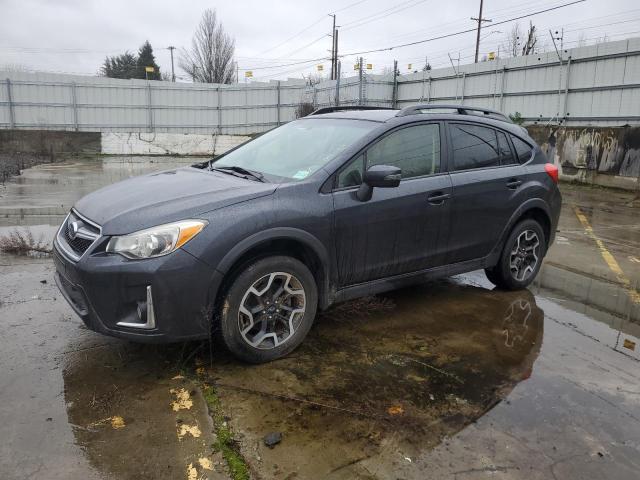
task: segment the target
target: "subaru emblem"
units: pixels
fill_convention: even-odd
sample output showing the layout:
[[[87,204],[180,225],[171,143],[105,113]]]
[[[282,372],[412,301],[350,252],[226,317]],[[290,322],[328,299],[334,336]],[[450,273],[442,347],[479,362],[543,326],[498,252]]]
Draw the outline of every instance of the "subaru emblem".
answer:
[[[76,237],[79,229],[79,225],[78,222],[74,221],[69,224],[68,233],[71,240],[75,240]]]

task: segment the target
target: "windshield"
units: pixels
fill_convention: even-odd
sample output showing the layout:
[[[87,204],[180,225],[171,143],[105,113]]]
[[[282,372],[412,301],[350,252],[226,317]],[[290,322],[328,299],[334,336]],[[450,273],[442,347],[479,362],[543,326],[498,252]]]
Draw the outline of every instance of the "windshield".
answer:
[[[213,163],[212,168],[225,167],[237,167],[261,173],[271,180],[269,175],[295,181],[305,179],[378,125],[374,122],[340,119],[306,119],[291,122],[283,126],[270,131],[252,141],[225,155]]]

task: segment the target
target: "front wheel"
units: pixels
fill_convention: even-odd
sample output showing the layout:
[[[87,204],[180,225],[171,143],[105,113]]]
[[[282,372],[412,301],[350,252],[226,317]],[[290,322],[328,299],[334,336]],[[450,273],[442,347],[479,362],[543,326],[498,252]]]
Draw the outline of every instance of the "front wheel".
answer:
[[[257,260],[249,265],[237,275],[227,291],[219,313],[222,340],[228,349],[239,359],[252,363],[263,363],[285,356],[296,348],[306,336],[315,318],[318,300],[316,283],[312,274],[304,264],[296,259],[285,256],[273,256]]]
[[[517,224],[511,232],[505,243],[499,262],[494,268],[484,270],[488,279],[497,286],[509,290],[518,290],[527,287],[533,280],[539,271],[546,249],[546,241],[543,229],[538,222],[532,219],[526,219]]]

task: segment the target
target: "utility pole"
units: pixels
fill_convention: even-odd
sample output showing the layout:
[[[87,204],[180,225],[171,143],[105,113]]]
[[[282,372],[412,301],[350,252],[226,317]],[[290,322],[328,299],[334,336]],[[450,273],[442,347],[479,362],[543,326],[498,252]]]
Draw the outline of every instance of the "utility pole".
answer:
[[[174,63],[174,58],[173,51],[174,51],[176,47],[174,46],[170,46],[166,48],[169,50],[170,50],[171,60],[172,81],[173,82],[175,82]]]
[[[338,28],[334,28],[334,56],[333,65],[334,63],[335,67],[333,70],[334,76],[333,74],[333,79],[337,79],[339,74],[338,61]]]
[[[358,105],[363,105],[363,96],[364,98],[363,91],[363,82],[364,78],[363,73],[363,57],[359,57],[358,69],[359,81],[359,86]]]
[[[329,16],[333,17],[333,21],[331,37],[332,39],[331,59],[330,78],[331,80],[335,79],[336,62],[335,49],[336,45],[335,41],[336,23],[336,14],[329,14]]]
[[[480,0],[479,14],[478,18],[471,17],[471,20],[477,21],[478,25],[477,30],[476,46],[475,53],[475,63],[478,63],[479,50],[480,38],[482,22],[490,22],[493,20],[487,19],[482,19],[483,4],[483,0]]]

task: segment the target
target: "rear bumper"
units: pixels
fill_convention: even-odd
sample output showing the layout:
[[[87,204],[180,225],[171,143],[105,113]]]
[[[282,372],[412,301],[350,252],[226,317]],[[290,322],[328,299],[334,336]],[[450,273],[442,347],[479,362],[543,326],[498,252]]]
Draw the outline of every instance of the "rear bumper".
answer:
[[[55,281],[63,296],[88,328],[99,333],[140,342],[165,343],[204,338],[209,336],[212,314],[212,307],[216,292],[214,286],[220,284],[221,274],[183,250],[178,250],[169,255],[152,259],[133,261],[117,255],[96,254],[86,255],[77,262],[71,261],[61,253],[58,245],[54,242]],[[147,300],[153,291],[151,309],[154,319],[152,328],[144,327],[149,310]]]

